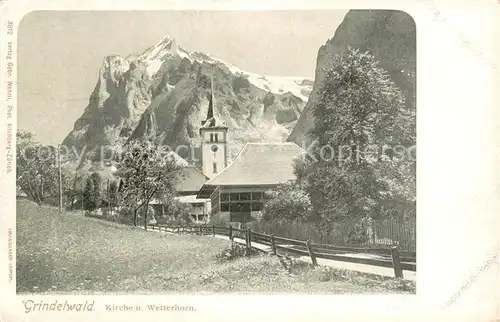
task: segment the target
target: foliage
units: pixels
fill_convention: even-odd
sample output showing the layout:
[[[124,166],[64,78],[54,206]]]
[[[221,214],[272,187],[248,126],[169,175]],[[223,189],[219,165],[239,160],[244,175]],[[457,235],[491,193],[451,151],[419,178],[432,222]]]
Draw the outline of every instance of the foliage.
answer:
[[[164,198],[163,201],[165,209],[166,224],[179,225],[190,224],[193,220],[191,216],[192,208],[190,204],[180,202],[176,199],[172,198]]]
[[[414,207],[415,191],[415,162],[408,159],[407,150],[415,141],[415,109],[407,109],[403,94],[371,55],[350,48],[345,52],[336,56],[331,69],[327,71],[324,86],[320,92],[320,98],[314,110],[315,122],[310,134],[314,141],[307,159],[296,161],[295,168],[299,183],[305,184],[305,190],[309,193],[315,216],[325,223],[337,221],[347,218],[386,215],[388,211],[399,214]]]
[[[263,212],[263,220],[268,221],[277,221],[285,219],[291,221],[302,220],[306,220],[311,216],[312,208],[310,199],[306,191],[300,185],[293,183],[287,183],[278,186],[276,189],[265,192],[270,198],[264,203]]]
[[[360,245],[365,243],[369,241],[369,237],[367,232],[360,223],[354,225],[352,229],[348,233],[346,242],[349,244]]]
[[[90,211],[94,211],[99,208],[102,202],[102,189],[101,185],[102,183],[102,179],[98,172],[94,172],[89,176],[87,177],[83,193],[83,197],[84,209]]]
[[[118,204],[118,182],[113,180],[113,181],[110,182],[109,187],[109,192],[108,201],[111,207],[116,207]]]
[[[29,199],[34,201],[40,205],[45,202],[46,203],[50,201],[54,204],[58,204],[59,190],[59,176],[57,155],[57,151],[56,147],[43,145],[37,142],[32,133],[24,131],[18,131],[16,135],[16,181],[17,187],[27,195]],[[61,172],[63,196],[70,196],[74,178],[65,172]]]
[[[155,212],[152,206],[150,205],[147,206],[147,211],[144,210],[146,210],[145,206],[139,208],[138,212],[138,218],[143,218],[149,224],[156,224]],[[142,216],[146,215],[146,217],[145,218]]]
[[[230,261],[247,256],[247,252],[246,246],[234,242],[230,242],[230,246],[226,249],[221,250],[216,256],[216,260],[219,262],[223,262]],[[249,252],[248,256],[257,255],[258,253],[259,252],[253,249],[250,249],[250,254]]]
[[[134,225],[137,225],[137,212],[141,209],[146,210],[152,198],[162,199],[167,198],[173,198],[175,194],[175,187],[180,175],[180,167],[173,158],[166,157],[170,151],[163,150],[159,143],[159,141],[132,141],[128,143],[123,152],[119,170],[116,174],[122,179],[122,183],[121,197],[125,206],[133,210],[134,216]],[[145,216],[144,225],[147,226],[147,216]]]

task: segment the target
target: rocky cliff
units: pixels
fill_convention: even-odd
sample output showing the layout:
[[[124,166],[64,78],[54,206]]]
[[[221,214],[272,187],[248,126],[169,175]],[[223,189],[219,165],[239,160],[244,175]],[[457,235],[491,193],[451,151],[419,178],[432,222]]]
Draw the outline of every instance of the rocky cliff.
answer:
[[[332,67],[331,63],[334,55],[342,52],[350,46],[359,49],[363,52],[368,50],[380,62],[379,66],[385,69],[399,88],[403,91],[408,107],[415,109],[416,61],[416,27],[412,17],[402,11],[382,10],[351,10],[346,15],[344,19],[335,32],[334,36],[319,49],[318,53],[314,87],[304,110],[288,139],[302,146],[310,144],[308,133],[313,125],[314,120],[313,111],[325,78],[326,70]]]
[[[215,112],[229,128],[230,155],[234,156],[246,142],[281,142],[286,140],[301,114],[313,86],[313,80],[304,78],[263,76],[248,72],[212,56],[202,53],[192,53],[180,48],[172,37],[166,37],[157,44],[147,49],[140,55],[124,57],[110,56],[104,59],[96,86],[82,115],[74,124],[74,128],[63,141],[63,145],[74,147],[80,151],[85,148],[89,155],[96,155],[102,145],[117,151],[129,140],[137,138],[149,138],[163,136],[164,142],[174,149],[180,145],[199,146],[199,128],[206,115],[211,78],[214,82]]]

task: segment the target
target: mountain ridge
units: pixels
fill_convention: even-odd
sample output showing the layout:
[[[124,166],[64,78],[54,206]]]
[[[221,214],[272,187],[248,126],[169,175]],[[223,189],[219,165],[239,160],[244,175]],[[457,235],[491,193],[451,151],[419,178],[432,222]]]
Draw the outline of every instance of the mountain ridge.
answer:
[[[174,37],[166,36],[161,40],[138,55],[129,55],[125,57],[114,55],[106,56],[99,71],[99,77],[85,110],[75,123],[72,131],[67,135],[61,144],[81,149],[86,148],[94,158],[99,157],[98,146],[107,146],[119,152],[122,146],[131,139],[140,139],[163,135],[165,144],[174,145],[199,144],[198,128],[206,113],[210,79],[214,80],[216,104],[215,113],[219,115],[230,128],[230,155],[234,156],[245,142],[285,141],[299,117],[312,89],[313,80],[306,77],[282,77],[261,75],[243,70],[232,64],[205,53],[190,52],[178,46]]]

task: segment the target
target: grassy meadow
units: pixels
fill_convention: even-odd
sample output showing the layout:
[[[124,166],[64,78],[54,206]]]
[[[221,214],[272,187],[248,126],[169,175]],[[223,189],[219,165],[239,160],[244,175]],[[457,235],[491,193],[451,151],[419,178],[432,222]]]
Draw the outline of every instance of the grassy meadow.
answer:
[[[227,261],[219,261],[216,256],[229,247],[229,241],[203,236],[169,235],[86,217],[77,213],[59,213],[56,208],[38,205],[21,199],[17,204],[17,281],[16,288],[18,293],[69,294],[122,294],[238,292],[243,293],[277,293],[290,292],[313,293],[415,293],[415,283],[359,274],[323,267],[311,269],[307,263],[295,261],[286,263],[274,256],[264,255]]]

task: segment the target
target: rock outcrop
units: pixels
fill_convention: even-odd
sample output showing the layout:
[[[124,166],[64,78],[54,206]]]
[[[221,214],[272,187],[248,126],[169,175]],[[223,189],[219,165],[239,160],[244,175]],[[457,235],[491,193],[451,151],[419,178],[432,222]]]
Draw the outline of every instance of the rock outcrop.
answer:
[[[319,99],[320,91],[323,85],[327,69],[331,68],[334,55],[342,52],[350,46],[358,49],[363,52],[368,51],[379,61],[379,66],[385,69],[395,83],[404,93],[408,107],[415,109],[416,61],[416,27],[412,17],[403,11],[383,10],[351,10],[346,15],[343,21],[338,27],[333,37],[329,40],[319,49],[318,53],[314,87],[305,108],[300,117],[288,140],[296,143],[301,146],[306,146],[311,142],[308,133],[313,126],[314,120],[313,110],[316,103]]]

